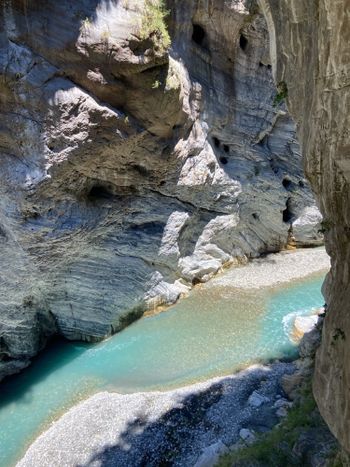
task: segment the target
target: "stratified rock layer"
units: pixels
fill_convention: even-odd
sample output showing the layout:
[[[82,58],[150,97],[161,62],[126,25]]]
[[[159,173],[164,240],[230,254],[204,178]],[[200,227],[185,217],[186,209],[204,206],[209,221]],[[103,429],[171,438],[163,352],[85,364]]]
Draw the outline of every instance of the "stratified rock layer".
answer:
[[[71,339],[98,340],[124,327],[150,306],[174,302],[193,283],[209,279],[225,263],[246,260],[268,251],[278,251],[292,238],[298,244],[319,244],[322,240],[318,225],[320,218],[301,168],[301,158],[293,123],[283,103],[273,105],[275,93],[268,50],[268,34],[263,18],[249,2],[219,0],[210,6],[201,1],[173,1],[169,23],[173,46],[169,52],[167,35],[158,28],[164,19],[154,0],[102,1],[95,0],[30,2],[22,0],[2,0],[0,17],[1,181],[0,231],[2,272],[1,288],[0,377],[22,368],[54,332]]]
[[[266,18],[270,33],[272,62],[277,83],[284,83],[288,91],[288,106],[296,122],[304,156],[307,174],[319,201],[324,218],[323,225],[328,253],[331,257],[332,268],[323,287],[328,307],[323,329],[322,343],[317,355],[314,382],[314,393],[320,410],[333,432],[346,450],[350,452],[350,317],[349,308],[350,300],[349,273],[350,243],[349,239],[350,225],[349,219],[350,193],[350,161],[349,157],[350,143],[350,67],[350,4],[348,0],[306,2],[302,0],[259,0]]]

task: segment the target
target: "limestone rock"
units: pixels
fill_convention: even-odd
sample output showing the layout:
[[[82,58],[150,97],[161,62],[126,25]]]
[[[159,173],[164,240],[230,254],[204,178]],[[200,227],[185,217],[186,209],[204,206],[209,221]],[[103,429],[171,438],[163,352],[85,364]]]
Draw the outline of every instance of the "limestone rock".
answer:
[[[322,244],[323,242],[322,228],[321,224],[322,220],[322,216],[318,208],[314,205],[315,206],[309,206],[304,209],[301,214],[292,224],[293,231],[293,235],[295,239],[297,245],[301,244],[302,245],[308,244],[310,245],[314,244],[315,245]]]
[[[309,332],[305,333],[302,338],[299,345],[299,352],[300,356],[304,359],[309,358],[314,358],[316,351],[320,344],[321,340],[321,334],[319,329],[315,328]]]

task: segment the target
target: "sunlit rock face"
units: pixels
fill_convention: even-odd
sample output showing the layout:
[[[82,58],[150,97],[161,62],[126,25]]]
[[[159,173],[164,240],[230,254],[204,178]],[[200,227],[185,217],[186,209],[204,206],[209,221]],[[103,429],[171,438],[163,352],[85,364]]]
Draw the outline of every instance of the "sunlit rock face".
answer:
[[[349,14],[350,2],[325,0],[318,2],[306,2],[302,0],[261,0],[261,5],[268,23],[271,40],[272,60],[277,83],[284,81],[288,89],[288,106],[296,122],[305,160],[307,174],[319,201],[324,218],[323,226],[327,249],[332,261],[332,269],[323,288],[328,307],[323,330],[322,343],[317,355],[314,382],[314,393],[321,412],[332,430],[346,450],[350,452],[350,344],[350,299],[349,276],[350,246],[349,236],[350,228],[349,216],[350,196],[349,184],[350,180],[349,136],[350,120],[349,112],[350,104],[350,18]]]
[[[294,234],[297,245],[318,244],[323,240],[319,228],[320,216],[302,171],[300,152],[293,123],[283,103],[272,104],[276,93],[273,81],[265,21],[252,2],[218,0],[215,4],[199,1],[178,0],[172,3],[168,22],[173,45],[169,51],[166,36],[154,31],[152,14],[159,14],[149,1],[134,0],[112,1],[82,0],[42,1],[2,0],[0,23],[0,110],[1,194],[0,231],[2,272],[1,291],[0,377],[23,368],[51,334],[59,333],[70,339],[98,340],[122,328],[151,306],[173,302],[193,283],[209,279],[225,263],[246,260],[263,252],[280,250]]]

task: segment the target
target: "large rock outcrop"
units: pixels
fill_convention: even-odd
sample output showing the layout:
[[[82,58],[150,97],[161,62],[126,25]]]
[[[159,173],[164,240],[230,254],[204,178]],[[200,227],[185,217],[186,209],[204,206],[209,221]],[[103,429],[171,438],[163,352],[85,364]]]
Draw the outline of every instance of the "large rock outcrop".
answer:
[[[349,279],[350,245],[349,237],[350,175],[350,138],[349,134],[350,122],[349,110],[350,106],[350,31],[349,0],[324,0],[308,2],[301,0],[259,0],[267,21],[271,40],[271,56],[276,82],[286,90],[288,106],[296,122],[305,160],[306,172],[319,201],[324,218],[323,225],[327,250],[331,258],[332,268],[323,287],[328,307],[323,330],[322,343],[317,355],[314,382],[314,393],[321,412],[333,432],[346,450],[350,452],[350,344],[350,315],[349,311],[350,297]]]
[[[23,367],[52,334],[59,333],[70,339],[98,340],[124,327],[148,307],[175,301],[190,285],[210,278],[225,263],[246,260],[263,252],[281,250],[293,236],[298,244],[319,244],[322,240],[319,230],[320,217],[303,174],[294,125],[283,103],[273,102],[276,95],[268,49],[268,34],[265,21],[252,2],[218,0],[214,2],[180,0],[172,2],[169,23],[172,42],[171,50],[163,12],[156,0],[100,1],[44,1],[2,0],[0,17],[1,183],[0,231],[2,272],[1,285],[0,378]]]

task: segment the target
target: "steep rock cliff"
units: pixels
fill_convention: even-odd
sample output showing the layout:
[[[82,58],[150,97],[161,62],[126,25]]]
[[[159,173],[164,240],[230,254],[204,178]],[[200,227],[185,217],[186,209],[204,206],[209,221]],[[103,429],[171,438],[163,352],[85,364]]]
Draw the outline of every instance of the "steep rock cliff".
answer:
[[[349,387],[350,373],[350,319],[349,306],[350,302],[349,271],[350,245],[349,239],[350,225],[349,221],[350,171],[349,157],[350,143],[349,133],[350,123],[349,109],[350,105],[350,14],[350,0],[325,0],[306,2],[302,0],[259,0],[268,24],[271,42],[271,57],[276,83],[283,84],[288,94],[288,106],[296,122],[305,162],[306,172],[319,201],[324,218],[323,226],[327,250],[331,258],[332,268],[324,285],[324,292],[328,308],[323,330],[322,343],[317,355],[314,382],[314,393],[321,412],[331,429],[346,450],[350,452],[350,391]]]
[[[168,26],[173,40],[170,51],[163,13],[155,1],[114,1],[82,0],[71,2],[2,0],[0,21],[1,177],[0,229],[2,272],[1,288],[0,377],[22,368],[52,334],[59,333],[70,339],[98,340],[120,329],[150,306],[173,302],[192,284],[209,279],[225,263],[246,260],[263,252],[281,250],[294,234],[296,244],[316,244],[322,241],[319,231],[320,216],[301,168],[301,158],[293,123],[283,103],[273,103],[276,93],[272,78],[266,24],[252,2],[219,0],[215,2],[178,0],[172,3]]]

